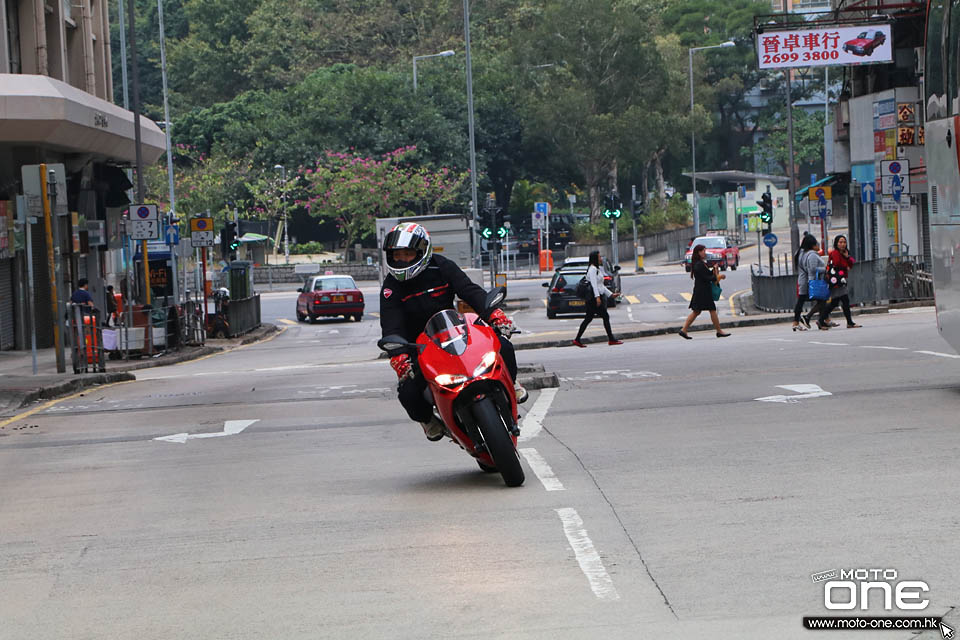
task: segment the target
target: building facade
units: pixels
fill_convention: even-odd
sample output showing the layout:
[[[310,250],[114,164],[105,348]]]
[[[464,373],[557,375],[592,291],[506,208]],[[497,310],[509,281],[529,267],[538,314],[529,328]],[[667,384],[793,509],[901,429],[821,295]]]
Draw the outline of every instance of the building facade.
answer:
[[[38,347],[52,346],[54,314],[50,293],[53,277],[47,266],[48,251],[42,210],[29,185],[41,179],[35,166],[43,163],[62,170],[55,180],[62,185],[52,218],[64,265],[56,280],[59,297],[66,301],[80,278],[87,278],[98,307],[104,309],[104,286],[125,268],[118,222],[128,200],[130,184],[124,169],[134,164],[136,155],[133,113],[112,103],[113,89],[107,0],[0,0],[0,349],[29,349],[29,328],[36,328]],[[165,152],[164,134],[154,122],[140,118],[142,162],[153,163]],[[33,281],[28,280],[27,255],[32,253]],[[29,291],[33,289],[34,317],[30,317]],[[29,253],[25,244],[28,234],[32,239]]]

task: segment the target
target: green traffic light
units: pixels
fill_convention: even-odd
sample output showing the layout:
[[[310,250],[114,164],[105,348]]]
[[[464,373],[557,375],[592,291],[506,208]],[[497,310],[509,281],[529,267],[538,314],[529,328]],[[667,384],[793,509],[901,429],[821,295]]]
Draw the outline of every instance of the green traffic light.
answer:
[[[483,228],[481,232],[482,237],[486,239],[490,239],[492,236],[492,230],[489,228]]]

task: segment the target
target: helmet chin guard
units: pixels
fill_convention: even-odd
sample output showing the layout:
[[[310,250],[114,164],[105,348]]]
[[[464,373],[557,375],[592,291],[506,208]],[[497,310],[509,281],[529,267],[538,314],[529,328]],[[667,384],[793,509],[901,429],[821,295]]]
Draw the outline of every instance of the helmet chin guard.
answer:
[[[432,245],[429,234],[423,226],[412,222],[398,224],[386,234],[383,243],[383,250],[385,254],[387,270],[399,281],[409,280],[420,274],[426,267],[432,256]],[[410,250],[415,252],[415,258],[411,261],[399,261],[394,256],[395,250]]]

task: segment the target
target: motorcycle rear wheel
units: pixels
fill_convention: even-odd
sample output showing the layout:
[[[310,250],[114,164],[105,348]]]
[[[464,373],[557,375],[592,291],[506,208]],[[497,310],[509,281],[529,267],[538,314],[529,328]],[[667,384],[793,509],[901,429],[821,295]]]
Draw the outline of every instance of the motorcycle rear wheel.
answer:
[[[525,477],[516,449],[492,399],[486,398],[473,404],[473,414],[487,447],[488,452],[492,458],[506,485],[510,487],[515,487],[523,484]]]

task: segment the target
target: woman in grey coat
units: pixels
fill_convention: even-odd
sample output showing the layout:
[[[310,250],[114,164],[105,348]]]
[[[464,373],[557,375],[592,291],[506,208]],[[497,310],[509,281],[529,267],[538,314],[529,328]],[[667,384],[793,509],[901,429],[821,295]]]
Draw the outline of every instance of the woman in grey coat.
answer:
[[[809,281],[817,278],[818,272],[824,269],[823,259],[818,254],[819,245],[814,235],[806,235],[802,240],[800,249],[795,260],[795,265],[798,276],[798,296],[794,311],[793,331],[802,331],[809,328],[809,321],[804,317],[804,326],[800,324],[803,307],[809,298],[808,293]],[[824,301],[818,300],[814,310],[822,309]],[[818,321],[818,329],[825,330],[830,327]]]

